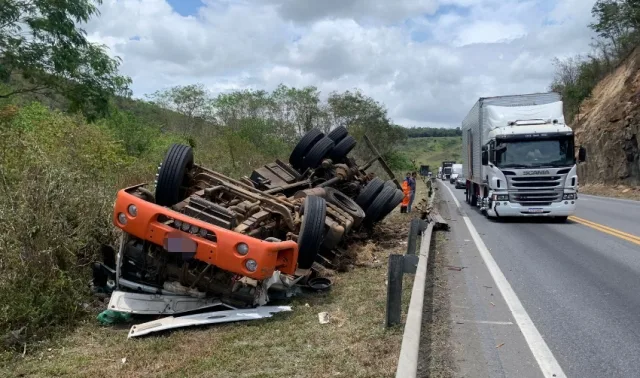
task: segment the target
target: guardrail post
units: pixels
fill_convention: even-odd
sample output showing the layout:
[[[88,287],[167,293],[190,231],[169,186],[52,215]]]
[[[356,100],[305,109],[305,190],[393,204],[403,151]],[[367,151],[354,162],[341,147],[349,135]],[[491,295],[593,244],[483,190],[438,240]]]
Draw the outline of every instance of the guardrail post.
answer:
[[[389,256],[388,277],[387,297],[386,320],[386,327],[390,327],[399,324],[401,321],[401,310],[402,286],[404,267],[403,255],[393,254]]]

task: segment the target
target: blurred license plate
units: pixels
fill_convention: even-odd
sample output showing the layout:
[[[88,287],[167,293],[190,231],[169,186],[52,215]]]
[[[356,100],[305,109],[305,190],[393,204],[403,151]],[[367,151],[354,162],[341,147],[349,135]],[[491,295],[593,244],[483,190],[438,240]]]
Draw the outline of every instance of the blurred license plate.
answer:
[[[169,252],[182,253],[195,253],[197,249],[197,245],[196,242],[189,238],[184,237],[178,232],[168,234],[164,242],[165,249]]]
[[[541,208],[530,208],[529,207],[528,212],[533,213],[542,213],[543,211],[543,209]]]

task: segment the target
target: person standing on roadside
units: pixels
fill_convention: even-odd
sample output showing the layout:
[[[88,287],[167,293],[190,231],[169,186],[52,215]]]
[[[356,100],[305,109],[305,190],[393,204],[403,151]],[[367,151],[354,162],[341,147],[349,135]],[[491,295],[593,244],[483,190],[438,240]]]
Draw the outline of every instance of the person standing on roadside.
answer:
[[[407,173],[407,178],[409,186],[410,192],[409,197],[409,202],[407,210],[410,214],[415,195],[416,189],[416,180],[417,176],[416,172],[413,172],[410,177]]]
[[[406,176],[401,185],[404,196],[401,205],[401,213],[407,213],[407,209],[409,204],[410,198],[410,180],[411,178],[410,173],[407,173]]]

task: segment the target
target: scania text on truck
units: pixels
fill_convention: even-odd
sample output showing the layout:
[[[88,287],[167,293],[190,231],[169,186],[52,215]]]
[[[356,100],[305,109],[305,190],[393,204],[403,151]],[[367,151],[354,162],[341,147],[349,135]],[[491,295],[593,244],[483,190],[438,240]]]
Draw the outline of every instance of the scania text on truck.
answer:
[[[573,131],[565,123],[563,113],[563,103],[559,93],[549,92],[506,96],[480,98],[462,122],[463,142],[463,163],[466,180],[466,201],[473,206],[477,206],[489,217],[538,216],[553,217],[563,222],[576,211],[578,182]],[[586,157],[586,151],[580,147],[577,161],[582,162]]]

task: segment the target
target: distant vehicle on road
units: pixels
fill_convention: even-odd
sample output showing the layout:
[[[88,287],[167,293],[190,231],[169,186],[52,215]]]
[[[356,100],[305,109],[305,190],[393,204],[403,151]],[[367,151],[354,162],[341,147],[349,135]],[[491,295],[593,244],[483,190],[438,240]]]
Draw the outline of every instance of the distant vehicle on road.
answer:
[[[452,172],[449,179],[450,183],[453,184],[457,178],[461,174],[463,169],[463,165],[461,164],[453,164],[452,167]]]
[[[466,179],[466,202],[478,207],[489,217],[516,216],[537,216],[554,217],[564,222],[576,210],[578,176],[574,148],[574,135],[572,129],[564,123],[562,98],[557,92],[542,93],[480,98],[462,122],[463,142],[462,153]],[[586,157],[586,151],[580,147],[578,161],[583,162]]]
[[[455,161],[443,161],[442,164],[442,172],[441,176],[442,180],[447,180],[449,179],[452,172],[452,167],[454,163],[455,165]]]
[[[466,187],[466,179],[463,174],[459,174],[461,175],[458,175],[455,181],[455,188],[457,189]]]

